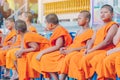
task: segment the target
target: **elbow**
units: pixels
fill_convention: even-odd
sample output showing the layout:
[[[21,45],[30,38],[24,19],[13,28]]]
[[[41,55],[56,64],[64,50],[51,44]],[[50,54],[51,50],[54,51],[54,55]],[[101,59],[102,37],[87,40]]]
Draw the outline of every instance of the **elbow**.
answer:
[[[39,49],[37,48],[32,48],[32,51],[37,51]]]
[[[63,46],[58,45],[56,45],[56,50],[58,50]]]
[[[116,45],[119,43],[115,41],[114,42],[113,40],[113,44]]]
[[[112,40],[106,40],[105,43],[107,45],[111,44],[112,42]]]

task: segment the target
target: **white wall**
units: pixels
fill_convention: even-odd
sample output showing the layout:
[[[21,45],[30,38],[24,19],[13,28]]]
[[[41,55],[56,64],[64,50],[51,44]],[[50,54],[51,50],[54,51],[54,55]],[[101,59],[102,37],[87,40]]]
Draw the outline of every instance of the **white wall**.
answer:
[[[77,18],[78,18],[78,14],[80,13],[71,13],[67,14],[59,14],[57,15],[60,21],[61,20],[70,19],[70,21],[72,21]],[[45,21],[45,15],[43,18],[43,21]]]

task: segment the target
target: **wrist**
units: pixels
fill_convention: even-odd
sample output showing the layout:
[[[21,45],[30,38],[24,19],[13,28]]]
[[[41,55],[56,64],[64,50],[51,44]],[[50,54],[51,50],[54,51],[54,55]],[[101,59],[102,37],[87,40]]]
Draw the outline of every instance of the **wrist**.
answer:
[[[40,52],[40,55],[44,55],[44,52]]]

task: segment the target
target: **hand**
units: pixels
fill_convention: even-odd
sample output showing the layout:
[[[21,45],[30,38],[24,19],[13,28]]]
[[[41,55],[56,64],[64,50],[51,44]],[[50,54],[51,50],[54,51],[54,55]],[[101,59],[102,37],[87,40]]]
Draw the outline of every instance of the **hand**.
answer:
[[[86,52],[89,53],[93,52],[93,50],[91,49]]]
[[[85,50],[83,55],[86,55],[88,50]]]
[[[68,54],[72,52],[74,50],[70,49],[68,50],[64,50],[64,54]]]
[[[15,55],[17,58],[21,58],[22,54],[23,54],[23,50],[21,49],[17,51],[16,51]]]
[[[60,47],[60,53],[63,54],[65,53],[66,47],[62,47],[61,49]]]
[[[41,53],[36,56],[36,60],[40,61],[39,60],[41,59],[42,55],[42,53]]]
[[[108,56],[116,51],[113,50],[115,49],[112,49],[107,51],[107,56]]]
[[[86,54],[93,52],[95,50],[92,49],[88,49],[90,50],[85,50],[84,55],[88,55]]]

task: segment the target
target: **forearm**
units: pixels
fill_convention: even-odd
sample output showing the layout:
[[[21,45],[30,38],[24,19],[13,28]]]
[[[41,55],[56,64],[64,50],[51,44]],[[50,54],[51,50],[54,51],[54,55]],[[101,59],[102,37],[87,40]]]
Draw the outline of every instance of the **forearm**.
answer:
[[[98,50],[104,48],[110,44],[112,42],[108,42],[104,41],[102,42],[93,48],[92,47],[93,52],[94,50]]]
[[[14,46],[10,48],[20,48],[20,44],[19,46]]]
[[[40,52],[44,55],[45,54],[46,54],[56,51],[60,49],[61,48],[57,46],[53,46],[53,47],[48,48]]]
[[[87,47],[85,46],[77,48],[72,48],[71,51],[81,51],[79,50],[83,49]]]
[[[0,44],[0,48],[1,47],[4,45]]]
[[[91,49],[94,43],[95,42],[91,41],[87,44],[86,49],[87,50]]]
[[[27,48],[29,49],[23,49],[23,53],[26,53],[33,52],[37,49],[31,48]]]
[[[113,49],[115,53],[116,52],[120,51],[120,48],[115,48]]]

